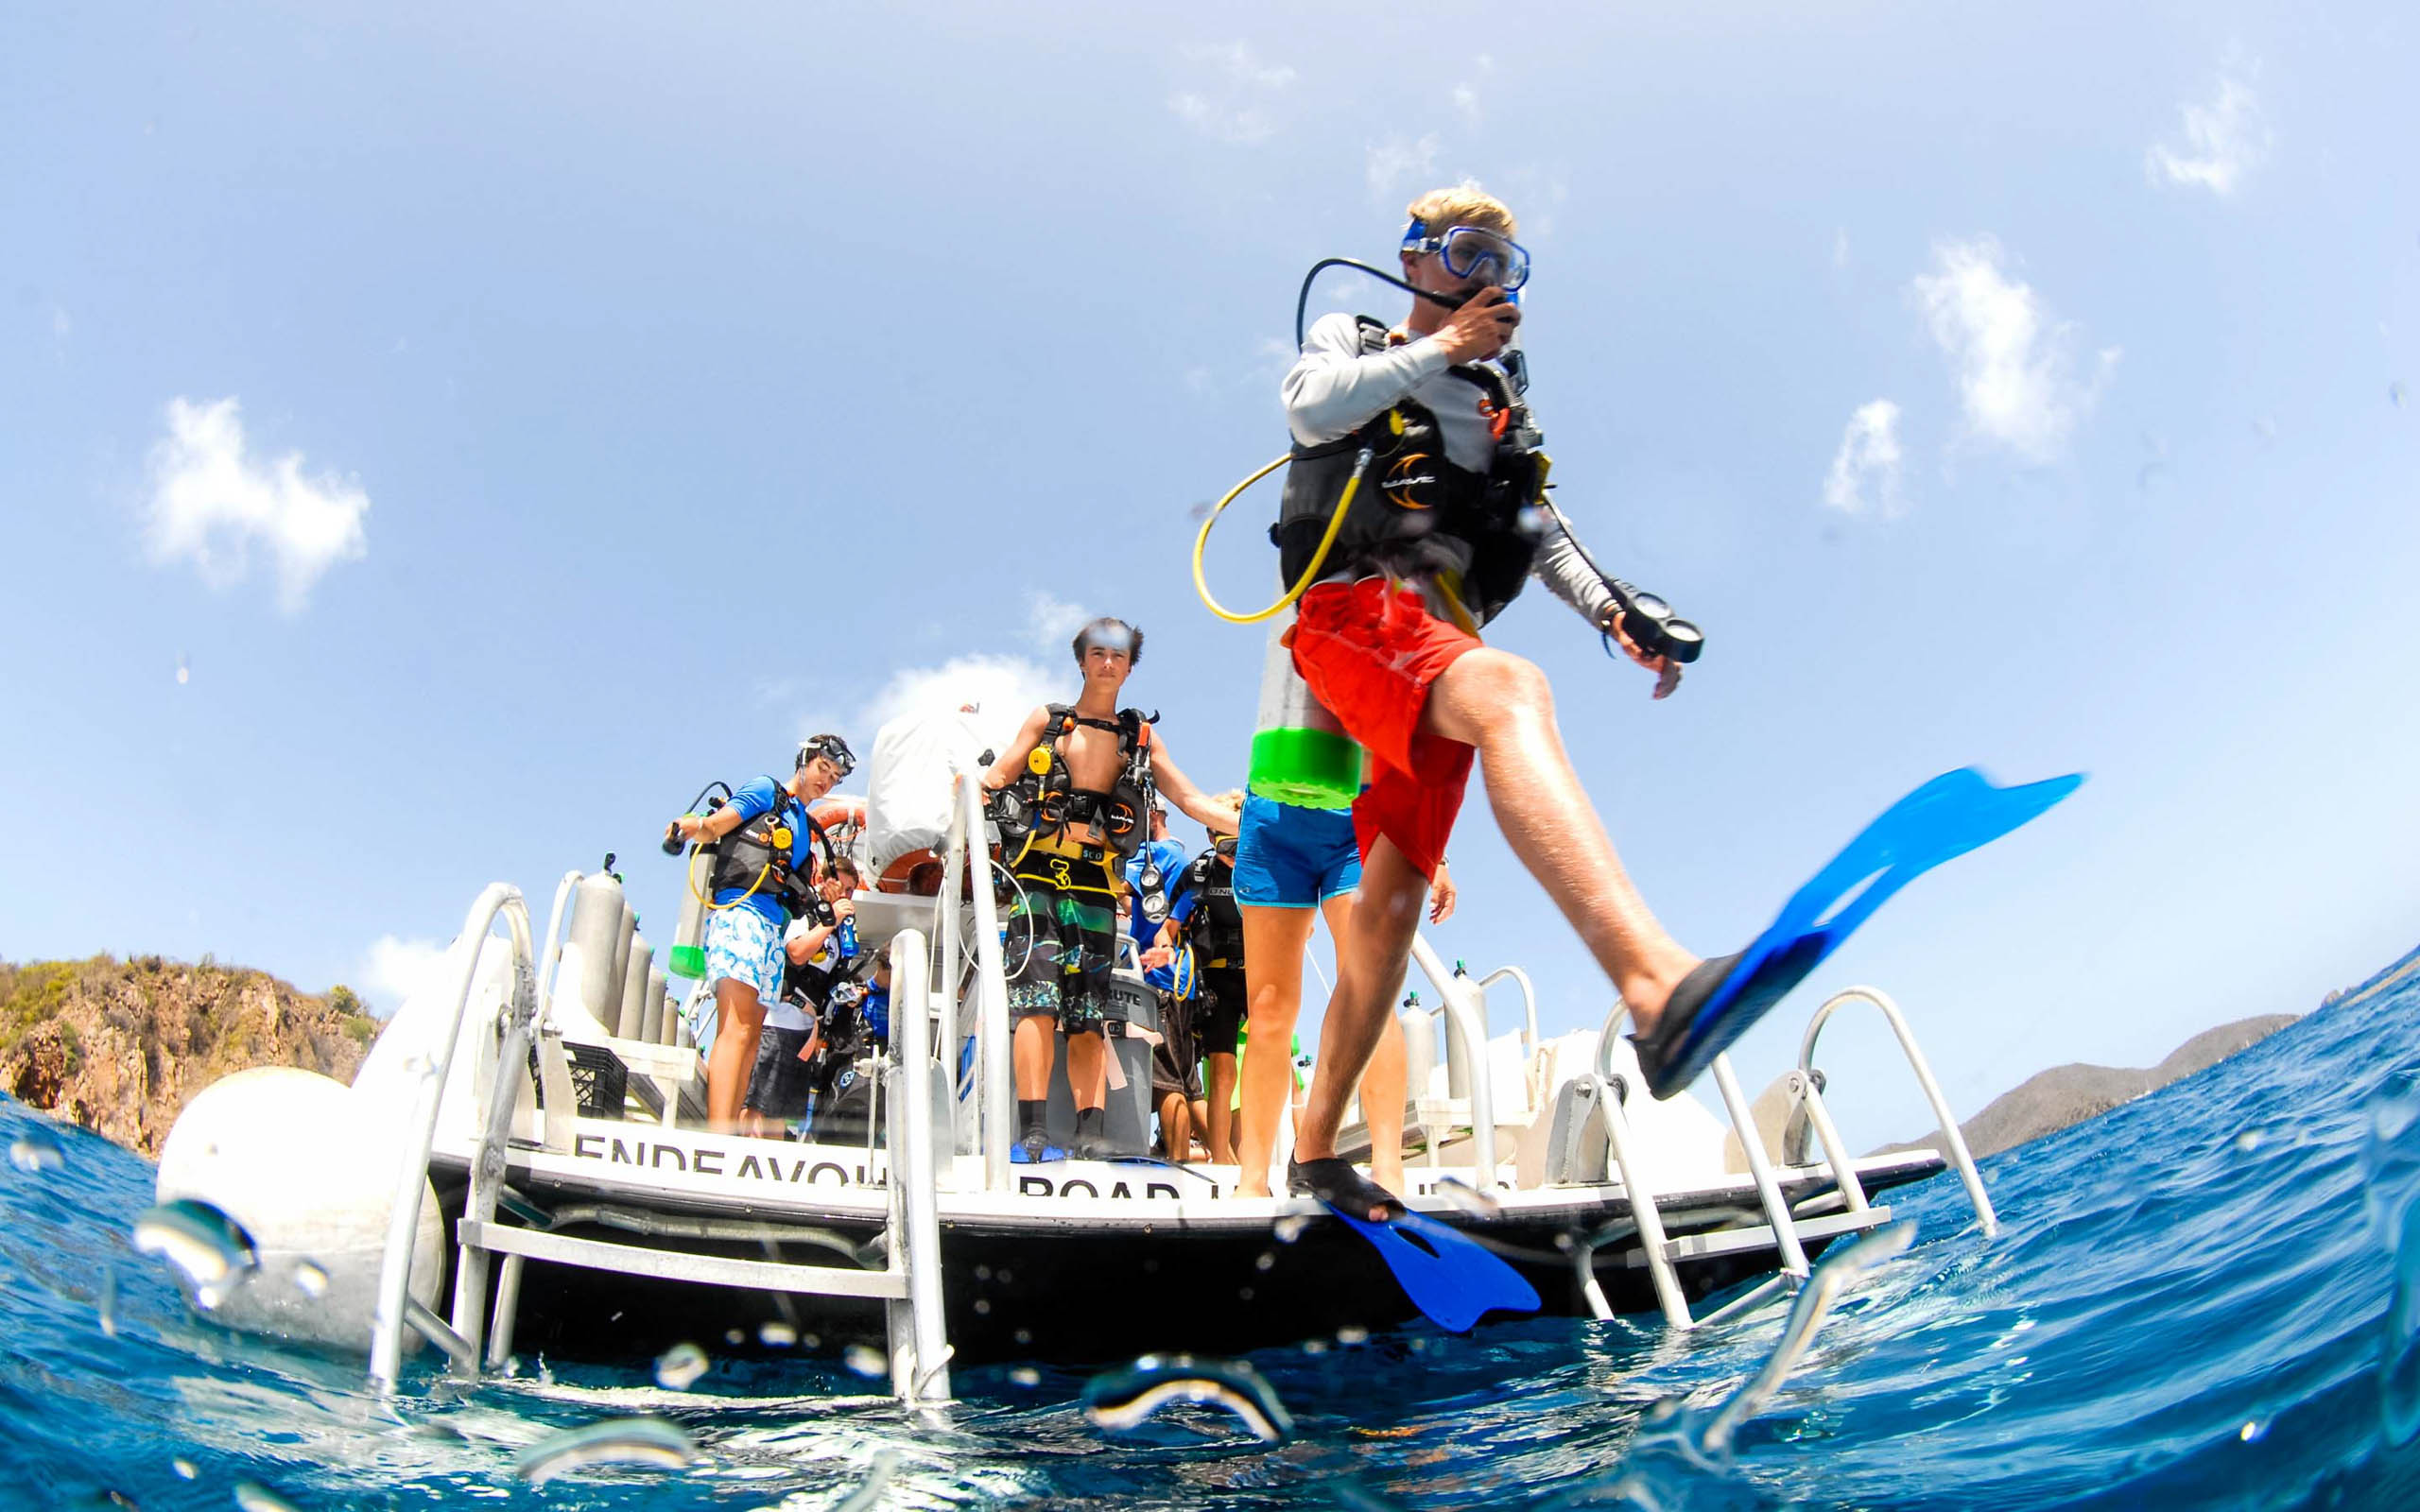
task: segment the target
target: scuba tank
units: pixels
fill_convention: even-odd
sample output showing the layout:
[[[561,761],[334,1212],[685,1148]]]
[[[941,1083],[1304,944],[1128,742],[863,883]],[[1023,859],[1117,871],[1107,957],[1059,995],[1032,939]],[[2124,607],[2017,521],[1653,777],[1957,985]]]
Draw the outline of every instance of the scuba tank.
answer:
[[[690,849],[685,857],[679,915],[666,963],[668,974],[688,983],[703,978],[705,971],[703,938],[709,915],[706,898],[719,855],[718,843],[709,842]],[[721,807],[722,799],[707,797],[719,783],[714,783],[698,796],[705,806],[701,811],[695,801],[684,817],[709,814]],[[665,841],[664,850],[667,855],[683,856],[683,844],[676,838]]]
[[[1259,697],[1258,725],[1251,746],[1246,789],[1252,794],[1277,802],[1311,809],[1333,810],[1349,807],[1361,788],[1362,751],[1314,696],[1295,669],[1290,647],[1285,643],[1295,620],[1290,606],[1276,619],[1269,638]]]
[[[647,974],[639,1035],[635,1038],[646,1043],[660,1043],[665,1037],[665,1021],[669,1016],[666,996],[667,972],[661,966],[652,966]]]
[[[574,886],[570,918],[558,975],[558,1000],[565,984],[571,988],[571,999],[602,1028],[617,1022],[619,1004],[614,992],[614,969],[627,905],[619,880],[610,871],[611,856],[605,868],[582,877]]]
[[[622,990],[618,1006],[618,1023],[614,1032],[617,1039],[634,1040],[643,1040],[648,984],[652,974],[653,946],[642,936],[634,934],[624,971]]]

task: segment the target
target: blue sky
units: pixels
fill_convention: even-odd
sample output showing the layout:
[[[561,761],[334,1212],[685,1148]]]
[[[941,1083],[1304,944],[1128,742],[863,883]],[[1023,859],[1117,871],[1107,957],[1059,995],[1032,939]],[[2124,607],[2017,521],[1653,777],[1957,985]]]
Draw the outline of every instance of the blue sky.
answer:
[[[2408,10],[2219,6],[1404,11],[1400,7],[854,10],[418,8],[399,18],[276,7],[12,8],[0,21],[0,954],[203,954],[380,993],[496,877],[533,893],[614,849],[659,936],[678,884],[650,836],[702,781],[779,766],[798,736],[966,688],[1005,708],[1065,685],[1068,614],[1119,611],[1150,635],[1132,691],[1204,782],[1239,780],[1261,643],[1201,610],[1185,578],[1195,508],[1284,444],[1275,394],[1300,272],[1322,254],[1385,257],[1413,192],[1471,176],[1513,202],[1536,259],[1526,337],[1563,502],[1600,558],[1706,627],[1707,658],[1665,704],[1543,593],[1525,597],[1492,635],[1552,674],[1577,762],[1651,902],[1696,949],[1735,949],[1858,823],[1920,778],[1971,762],[2011,781],[2084,769],[2094,780],[2060,812],[1894,902],[1737,1057],[1752,1086],[1777,1072],[1822,991],[1874,980],[1906,1004],[1962,1111],[2058,1061],[2146,1064],[2208,1023],[2312,1003],[2420,940],[2415,450],[2420,284]],[[1440,949],[1536,975],[1550,1030],[1596,1022],[1602,984],[1498,841],[1477,794],[1455,851],[1466,903]],[[1844,1020],[1826,1057],[1855,1142],[1916,1133],[1922,1108],[1877,1030]],[[1238,600],[1270,576],[1254,494],[1211,552],[1214,576]],[[1339,282],[1320,301],[1398,315],[1393,293]]]

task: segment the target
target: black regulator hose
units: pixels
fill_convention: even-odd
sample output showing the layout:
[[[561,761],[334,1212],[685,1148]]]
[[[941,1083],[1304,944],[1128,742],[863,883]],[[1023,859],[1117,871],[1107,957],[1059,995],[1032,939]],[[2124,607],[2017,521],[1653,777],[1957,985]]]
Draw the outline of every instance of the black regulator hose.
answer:
[[[1305,316],[1312,284],[1321,272],[1332,266],[1349,267],[1449,310],[1459,309],[1467,297],[1443,294],[1420,288],[1401,278],[1371,265],[1351,258],[1330,257],[1316,262],[1305,275],[1298,295],[1296,320],[1296,350],[1300,351],[1306,338]]]

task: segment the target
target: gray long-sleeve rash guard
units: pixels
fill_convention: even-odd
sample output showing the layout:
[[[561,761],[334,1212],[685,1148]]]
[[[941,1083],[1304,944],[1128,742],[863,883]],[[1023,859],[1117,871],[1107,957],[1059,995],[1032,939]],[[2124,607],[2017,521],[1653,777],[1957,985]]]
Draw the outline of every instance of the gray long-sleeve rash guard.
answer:
[[[1487,395],[1478,386],[1450,372],[1451,362],[1436,337],[1426,336],[1372,352],[1365,351],[1359,324],[1352,315],[1340,313],[1323,317],[1310,327],[1301,354],[1284,380],[1282,390],[1291,434],[1301,444],[1314,445],[1342,438],[1408,396],[1436,416],[1447,459],[1469,472],[1485,472],[1492,463],[1495,444],[1489,419],[1480,407]],[[1547,529],[1532,564],[1532,576],[1594,627],[1602,627],[1614,598],[1563,529]]]

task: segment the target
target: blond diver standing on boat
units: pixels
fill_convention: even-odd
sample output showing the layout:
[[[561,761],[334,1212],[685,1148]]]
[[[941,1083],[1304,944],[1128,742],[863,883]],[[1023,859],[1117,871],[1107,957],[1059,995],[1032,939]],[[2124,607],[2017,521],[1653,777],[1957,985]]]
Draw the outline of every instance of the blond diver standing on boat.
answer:
[[[1339,977],[1288,1180],[1291,1188],[1380,1218],[1397,1207],[1392,1194],[1334,1157],[1344,1105],[1392,1019],[1389,1008],[1476,760],[1506,839],[1562,910],[1632,1010],[1648,1075],[1656,1090],[1666,1007],[1679,994],[1701,1002],[1720,985],[1724,963],[1703,963],[1667,934],[1630,881],[1562,746],[1547,681],[1533,662],[1482,644],[1478,632],[1534,576],[1652,673],[1660,698],[1678,683],[1679,666],[1641,649],[1623,630],[1620,601],[1561,521],[1542,528],[1544,467],[1513,373],[1500,364],[1522,317],[1512,297],[1529,273],[1512,211],[1491,195],[1468,187],[1433,191],[1411,203],[1399,252],[1403,279],[1421,294],[1397,326],[1340,313],[1316,321],[1282,387],[1294,446],[1278,532],[1285,580],[1309,578],[1290,638],[1293,665],[1315,696],[1369,754],[1368,784],[1351,809],[1363,880],[1339,945]],[[1409,430],[1426,435],[1425,448],[1400,444]]]

